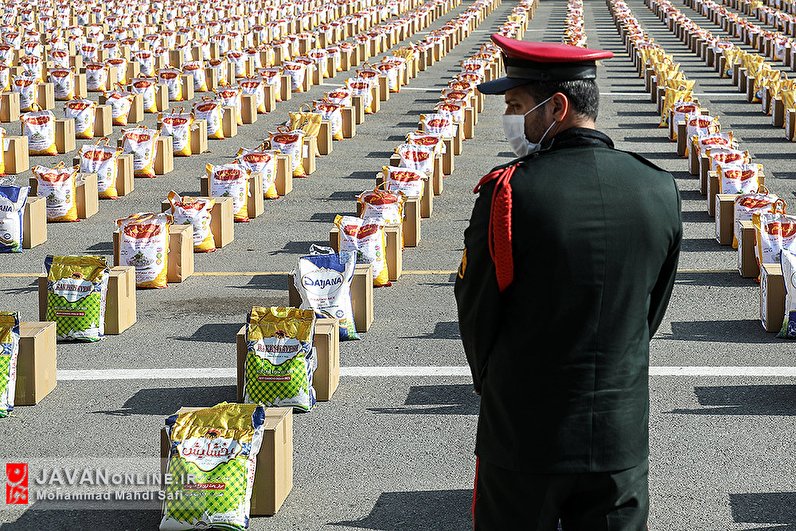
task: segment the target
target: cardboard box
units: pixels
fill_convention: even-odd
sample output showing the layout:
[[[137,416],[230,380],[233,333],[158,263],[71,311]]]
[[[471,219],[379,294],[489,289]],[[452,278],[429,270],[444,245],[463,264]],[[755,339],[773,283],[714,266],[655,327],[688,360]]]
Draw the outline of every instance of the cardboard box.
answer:
[[[302,158],[303,169],[307,175],[312,175],[317,170],[316,157],[318,153],[317,141],[317,137],[304,136],[304,140]]]
[[[733,240],[734,218],[734,210],[736,194],[716,194],[715,199],[715,236],[717,241],[722,245],[731,245]]]
[[[98,105],[96,109],[94,125],[94,138],[100,138],[110,136],[113,132],[112,113],[112,109],[110,105]]]
[[[55,104],[54,83],[45,82],[43,83],[39,83],[36,87],[36,103],[41,109],[39,110],[51,110],[55,108]]]
[[[156,112],[163,112],[169,109],[168,88],[165,84],[157,84],[155,88],[155,94]]]
[[[679,122],[673,126],[676,132],[677,152],[678,156],[684,157],[685,156],[687,141],[687,130],[685,122]],[[670,113],[670,121],[672,120],[671,116],[674,113]]]
[[[258,217],[264,213],[264,195],[265,193],[262,174],[260,172],[253,174],[249,181],[249,194],[247,204],[247,211],[249,218],[253,219]]]
[[[39,322],[24,322],[20,323],[20,336],[15,393],[15,406],[22,406],[36,405],[56,387],[56,323],[51,321]]]
[[[740,229],[740,236],[738,240],[737,266],[740,274],[743,278],[756,278],[761,274],[755,254],[755,243],[756,235],[754,226],[751,220],[739,221]]]
[[[357,264],[351,286],[352,312],[353,310],[355,324],[357,331],[367,332],[370,328],[374,319],[373,288],[373,281],[372,266],[369,264]]]
[[[403,251],[402,238],[402,224],[385,225],[384,229],[386,238],[386,257],[390,282],[399,280],[402,274],[402,257]]]
[[[281,75],[280,92],[280,99],[283,101],[287,101],[291,99],[292,95],[292,86],[291,77],[288,75]]]
[[[445,155],[437,154],[434,159],[433,172],[430,182],[434,195],[441,195],[444,190],[444,157],[448,156],[447,153]],[[451,165],[453,164],[451,160]]]
[[[238,118],[237,119],[238,111],[237,107],[225,106],[223,110],[222,127],[225,138],[231,138],[237,136]]]
[[[342,132],[344,138],[353,138],[356,134],[356,123],[354,109],[353,107],[341,107],[342,121]]]
[[[168,283],[180,283],[184,281],[194,273],[193,229],[192,225],[186,225],[174,224],[170,226],[169,235],[168,278]]]
[[[194,83],[193,76],[184,74],[181,75],[182,93],[182,101],[189,101],[193,100],[195,96],[194,91]]]
[[[477,120],[478,114],[472,106],[470,106],[465,108],[464,135],[464,139],[470,139],[474,138],[475,134],[475,124],[477,124]]]
[[[78,218],[83,219],[88,219],[97,213],[99,208],[98,188],[97,177],[96,173],[82,173],[77,175],[77,190],[76,199]]]
[[[255,474],[251,498],[250,516],[270,516],[276,514],[292,489],[293,483],[293,425],[292,408],[265,408],[265,419],[263,437],[261,448],[256,458]],[[161,430],[161,473],[166,474],[170,445],[168,435],[164,426]],[[200,408],[183,407],[178,413]]]
[[[132,154],[121,154],[117,159],[117,171],[116,186],[119,196],[125,196],[130,194],[134,189],[134,158]]]
[[[204,153],[208,151],[208,141],[207,124],[206,120],[198,119],[191,125],[190,135],[191,133],[191,150],[193,155]]]
[[[3,153],[4,165],[6,174],[19,174],[28,170],[30,166],[29,157],[29,146],[27,136],[6,136],[4,139]]]
[[[214,198],[215,203],[211,211],[211,231],[213,235],[216,248],[221,248],[231,243],[234,239],[234,220],[233,201],[231,197],[218,197]],[[161,205],[161,212],[170,212],[171,206],[168,200],[164,200]],[[203,195],[207,197],[208,193]]]
[[[278,154],[276,161],[276,171],[275,186],[279,196],[284,196],[291,192],[293,188],[292,163],[290,154]]]
[[[134,124],[142,122],[144,119],[145,112],[143,104],[143,94],[136,94],[132,103],[130,109],[128,113],[128,124]]]
[[[414,197],[407,198],[404,204],[404,217],[402,230],[404,245],[406,247],[416,247],[419,243],[421,239],[421,227],[420,204],[419,198]]]
[[[24,249],[30,249],[45,242],[47,237],[46,198],[30,195],[27,200],[23,216],[23,240],[22,245]]]
[[[257,104],[255,95],[250,94],[243,94],[241,97],[241,117],[243,124],[251,124],[257,121]]]
[[[0,122],[7,123],[20,121],[20,94],[18,93],[8,92],[0,94]]]
[[[321,120],[318,136],[316,140],[318,153],[320,155],[327,155],[332,152],[333,148],[332,142],[333,138],[331,126],[331,122],[325,120]]]
[[[707,212],[711,217],[715,216],[715,198],[718,192],[719,184],[718,173],[713,171],[708,171],[707,188]]]
[[[339,385],[340,369],[339,330],[337,318],[316,318],[313,347],[315,347],[318,365],[313,376],[313,385],[318,401],[329,401]],[[238,332],[236,337],[237,353],[237,400],[242,402],[244,391],[244,370],[247,347],[245,336],[246,326],[244,325]],[[288,284],[292,290],[290,294],[291,306],[300,307],[301,299],[293,286],[292,275],[288,275]]]
[[[388,101],[390,97],[389,83],[388,79],[386,75],[378,75],[379,93],[379,97],[381,101]]]
[[[760,313],[761,323],[766,332],[778,332],[781,328],[784,319],[785,297],[785,286],[780,264],[764,264],[761,268],[760,299]]]
[[[174,169],[174,157],[173,142],[171,137],[158,136],[156,140],[156,150],[154,164],[154,170],[156,175],[163,175],[172,172]]]
[[[74,119],[71,118],[67,119],[56,119],[56,149],[59,154],[64,154],[72,152],[76,149],[75,134],[75,126]]]
[[[362,124],[364,122],[365,110],[364,100],[362,96],[354,95],[352,98],[352,105],[354,112],[354,116],[356,125]]]
[[[109,279],[106,303],[104,331],[105,335],[118,335],[131,327],[137,320],[136,291],[136,281],[135,268],[131,266],[116,266],[111,269]]]
[[[274,86],[266,84],[263,87],[265,95],[265,107],[266,113],[270,113],[276,109],[276,92]]]
[[[780,96],[772,99],[771,107],[772,125],[775,127],[784,127],[784,116],[785,114],[784,103]]]

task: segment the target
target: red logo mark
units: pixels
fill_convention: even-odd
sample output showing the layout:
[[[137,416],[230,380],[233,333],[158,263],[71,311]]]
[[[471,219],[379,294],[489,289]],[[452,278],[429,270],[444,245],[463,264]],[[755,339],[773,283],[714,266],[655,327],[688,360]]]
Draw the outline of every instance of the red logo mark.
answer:
[[[28,504],[28,463],[6,463],[6,504]]]

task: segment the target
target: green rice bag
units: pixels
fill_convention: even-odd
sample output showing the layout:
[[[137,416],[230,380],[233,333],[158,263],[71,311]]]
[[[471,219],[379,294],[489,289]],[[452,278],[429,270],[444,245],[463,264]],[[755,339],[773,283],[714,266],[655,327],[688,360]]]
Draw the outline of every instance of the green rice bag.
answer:
[[[168,531],[198,529],[245,530],[249,525],[250,506],[257,457],[262,441],[265,418],[265,410],[261,405],[220,403],[216,406],[180,412],[165,419],[170,445],[167,470],[174,480],[166,488],[160,529]]]
[[[94,342],[100,340],[104,334],[104,325],[105,303],[109,271],[105,258],[98,256],[47,256],[45,260],[45,271],[47,275],[47,299],[46,320],[56,322],[56,332],[57,340],[70,340]]]
[[[19,315],[15,312],[0,312],[0,418],[5,417],[13,410],[16,382],[16,368],[20,336]]]
[[[292,407],[297,410],[308,411],[315,405],[316,399],[312,381],[317,362],[313,347],[315,314],[310,308],[305,310],[289,307],[254,307],[248,317],[246,330],[247,350],[245,362],[245,383],[244,402],[277,407]]]

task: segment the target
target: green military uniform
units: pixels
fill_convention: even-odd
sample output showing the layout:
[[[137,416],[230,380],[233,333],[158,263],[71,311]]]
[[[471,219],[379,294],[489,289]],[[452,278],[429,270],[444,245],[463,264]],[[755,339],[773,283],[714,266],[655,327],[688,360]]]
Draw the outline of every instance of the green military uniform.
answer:
[[[644,463],[648,455],[648,373],[649,341],[661,322],[674,282],[682,235],[679,194],[672,176],[639,156],[616,150],[608,137],[593,129],[571,128],[556,135],[548,149],[519,159],[510,180],[513,281],[501,292],[498,285],[496,265],[491,254],[490,218],[495,180],[481,187],[465,237],[465,250],[455,287],[461,335],[476,390],[482,395],[476,447],[479,460],[507,470],[543,474],[571,474],[625,470]]]

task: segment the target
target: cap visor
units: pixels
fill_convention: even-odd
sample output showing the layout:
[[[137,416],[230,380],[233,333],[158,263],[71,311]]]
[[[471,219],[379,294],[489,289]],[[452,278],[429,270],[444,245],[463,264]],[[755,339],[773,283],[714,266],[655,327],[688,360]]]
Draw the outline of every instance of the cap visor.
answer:
[[[513,88],[527,84],[531,81],[531,80],[515,78],[503,77],[494,80],[479,84],[477,87],[480,92],[484,94],[495,95],[500,95]]]

